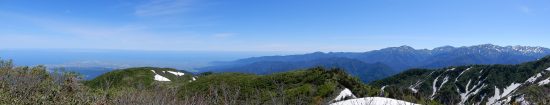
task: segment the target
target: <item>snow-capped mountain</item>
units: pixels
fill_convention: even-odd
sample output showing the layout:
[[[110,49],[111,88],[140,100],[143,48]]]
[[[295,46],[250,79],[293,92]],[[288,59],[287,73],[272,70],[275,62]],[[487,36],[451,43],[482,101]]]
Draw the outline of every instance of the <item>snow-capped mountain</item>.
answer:
[[[274,56],[270,56],[247,58],[229,62],[214,64],[214,66],[199,68],[199,70],[206,71],[235,72],[242,72],[260,74],[280,72],[310,67],[331,65],[328,67],[353,68],[357,68],[356,65],[341,65],[341,62],[359,61],[366,65],[386,65],[390,69],[382,67],[368,69],[358,68],[366,72],[372,72],[387,71],[383,75],[368,73],[366,75],[349,72],[350,74],[359,76],[366,82],[382,78],[407,69],[416,68],[438,68],[450,66],[455,66],[475,64],[516,64],[524,62],[536,60],[550,54],[550,49],[542,47],[518,46],[501,46],[489,44],[481,44],[483,45],[465,46],[461,47],[445,46],[439,47],[432,49],[415,49],[409,46],[392,47],[365,52],[330,52],[328,53],[318,52],[300,55]],[[310,62],[323,62],[323,60],[330,60],[332,63],[325,63],[313,64]],[[335,58],[348,60],[334,60]],[[275,66],[264,66],[266,65],[277,65]],[[367,77],[377,77],[375,78],[365,78]],[[303,65],[301,66],[293,66],[295,65]]]
[[[548,54],[550,51],[550,49],[542,47],[518,46],[520,45],[512,46],[504,46],[504,47],[491,44],[483,44],[481,45],[472,46],[466,47],[460,47],[456,48],[451,46],[449,46],[434,48],[433,53],[437,53],[453,51],[458,51],[465,54],[489,54],[487,55],[493,54],[508,53],[522,55],[527,55],[534,56],[544,54]]]

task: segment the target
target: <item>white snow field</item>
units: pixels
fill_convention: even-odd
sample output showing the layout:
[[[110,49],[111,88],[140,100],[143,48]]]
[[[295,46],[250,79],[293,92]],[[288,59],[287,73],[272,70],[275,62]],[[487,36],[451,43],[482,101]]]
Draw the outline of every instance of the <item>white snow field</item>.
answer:
[[[345,88],[345,89],[341,91],[339,95],[334,99],[332,100],[336,102],[329,105],[420,105],[418,104],[412,103],[400,100],[393,99],[389,98],[381,97],[372,97],[356,98],[356,97],[349,89]],[[349,97],[353,99],[343,100],[347,97]]]
[[[548,78],[539,82],[538,83],[539,86],[545,85],[549,83],[550,83],[550,78]]]
[[[347,88],[345,88],[345,89],[341,91],[339,95],[333,100],[336,101],[340,101],[346,98],[346,97],[357,98],[354,94],[353,96],[353,93]]]
[[[154,73],[155,73],[154,80],[159,81],[171,81],[167,78],[157,74],[154,70],[150,70]]]
[[[503,98],[507,96],[520,86],[523,84],[517,83],[512,83],[511,85],[505,88],[504,89],[502,93],[500,93],[500,89],[495,86],[495,91],[494,96],[493,96],[489,98],[487,103],[485,104],[490,105],[497,104],[498,99],[499,99]]]
[[[351,99],[330,104],[331,105],[419,105],[421,104],[417,104],[408,102],[405,101],[388,98],[382,97],[364,97],[366,98],[361,98]]]
[[[181,76],[185,75],[185,73],[174,71],[166,71],[177,76]]]

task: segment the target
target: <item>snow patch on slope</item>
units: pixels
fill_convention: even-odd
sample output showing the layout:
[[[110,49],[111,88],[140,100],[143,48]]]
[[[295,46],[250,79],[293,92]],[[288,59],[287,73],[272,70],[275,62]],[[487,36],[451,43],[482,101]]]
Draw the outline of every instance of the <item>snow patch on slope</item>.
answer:
[[[439,91],[441,88],[442,88],[444,84],[448,82],[449,77],[447,76],[446,76],[443,81],[438,88]]]
[[[413,93],[417,93],[419,91],[416,89],[411,87],[409,88]]]
[[[388,98],[382,97],[366,97],[364,98],[360,98],[347,100],[334,103],[330,104],[331,105],[419,105],[421,104],[417,104],[405,101]]]
[[[504,89],[502,93],[500,93],[500,89],[495,86],[495,92],[494,96],[489,98],[487,103],[485,104],[490,105],[495,104],[499,104],[501,103],[496,103],[498,100],[508,95],[518,88],[518,87],[522,85],[523,84],[517,83],[512,83],[511,85],[505,88]]]
[[[412,93],[417,93],[418,91],[416,88],[424,81],[417,81],[416,83],[410,86],[409,87],[410,90],[414,92]]]
[[[480,70],[479,74],[478,79],[481,79],[482,78],[482,74],[484,70]]]
[[[538,81],[538,86],[546,85],[546,84],[550,83],[550,78],[546,78],[548,79],[543,80],[539,82]]]
[[[471,83],[471,80],[469,80],[465,88],[465,92],[464,93],[460,92],[460,91],[457,86],[456,92],[457,91],[461,97],[461,101],[460,101],[459,105],[464,105],[464,104],[470,96],[477,94],[477,93],[487,85],[484,84],[480,85],[483,80],[482,81],[478,81],[478,82],[475,86],[470,89],[469,87]]]
[[[431,97],[432,101],[433,100],[433,96],[436,94],[437,90],[437,86],[436,85],[439,78],[439,76],[437,77],[436,78],[433,82],[432,85],[432,89],[433,91],[430,97]]]
[[[158,74],[153,70],[150,70],[155,74],[154,79],[154,80],[159,81],[171,81],[169,79]]]
[[[455,78],[455,82],[460,78],[463,73],[471,69],[473,67],[470,67],[468,68],[463,71]]]
[[[347,88],[345,88],[345,89],[341,91],[339,95],[332,101],[336,103],[330,103],[330,105],[421,105],[405,101],[382,97],[370,97],[358,98]],[[346,98],[347,97],[352,98],[347,100],[342,100]],[[380,89],[383,91],[386,86],[384,86]]]
[[[538,79],[538,78],[542,76],[542,74],[540,73],[537,74],[531,77],[527,80],[526,79],[526,83],[532,83]]]
[[[418,88],[417,90],[416,88],[421,85],[424,81],[427,81],[425,80],[418,80],[414,85],[413,83],[410,87],[409,85],[409,89],[414,93],[417,93],[418,92]],[[430,76],[436,71],[432,71],[430,74],[427,75]],[[436,77],[439,78],[439,77],[440,76]]]
[[[544,70],[550,71],[550,67]]]
[[[529,101],[528,103],[527,99],[526,101],[524,96],[526,95],[521,95],[521,96],[515,99],[515,101],[520,103],[520,105],[531,105]]]
[[[384,92],[384,89],[388,86],[386,85],[382,87],[381,88],[381,92]]]
[[[439,86],[436,86],[438,80],[440,76],[438,76],[434,81],[432,88],[433,88],[433,92],[431,96],[430,96],[433,101],[434,98],[436,97],[434,97],[438,90],[439,91],[443,85],[447,82],[448,82],[448,78],[449,78],[447,75]]]
[[[531,105],[529,101],[528,103],[527,99],[526,101],[524,95],[520,95],[522,96],[518,96],[514,99],[512,99],[512,96],[508,96],[508,97],[499,101],[493,104],[500,105],[517,105],[515,104],[509,104],[512,102],[518,103],[518,105]]]
[[[353,93],[347,88],[345,88],[345,89],[341,91],[339,95],[334,99],[332,100],[335,101],[340,101],[346,99],[346,97],[357,98],[354,94],[353,96]]]
[[[455,68],[451,68],[451,69],[446,70],[448,71],[453,71],[457,69]]]
[[[190,82],[196,81],[196,78],[198,78],[193,76],[190,81],[189,79],[189,83]]]
[[[181,76],[185,75],[185,73],[174,71],[166,71],[177,76]]]

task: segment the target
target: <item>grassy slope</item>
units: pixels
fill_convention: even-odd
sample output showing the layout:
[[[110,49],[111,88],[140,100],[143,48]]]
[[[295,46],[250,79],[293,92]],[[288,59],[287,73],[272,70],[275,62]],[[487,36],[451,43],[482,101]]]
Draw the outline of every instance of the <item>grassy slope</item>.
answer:
[[[300,103],[306,103],[321,104],[330,101],[342,88],[350,88],[357,96],[372,96],[378,94],[378,89],[375,89],[363,84],[358,78],[351,77],[343,71],[338,69],[326,70],[322,68],[313,68],[311,69],[294,71],[261,76],[257,75],[233,73],[226,73],[214,74],[201,77],[196,81],[184,86],[181,90],[180,93],[182,97],[188,97],[189,95],[200,94],[213,95],[213,91],[229,89],[228,93],[237,93],[235,98],[243,102],[249,102],[252,100],[259,101],[253,104],[273,104],[273,98],[280,102],[281,100],[283,104]],[[222,91],[218,94],[224,94]]]
[[[175,69],[169,68],[144,67],[137,68],[131,68],[119,70],[115,70],[104,74],[84,83],[86,85],[93,88],[105,88],[108,86],[110,88],[128,87],[141,88],[147,88],[151,87],[155,83],[154,76],[155,74],[150,70],[155,70],[156,73],[171,80],[171,82],[180,83],[185,83],[191,80],[192,75],[188,72],[183,71],[179,71]],[[167,72],[162,71],[174,71],[183,72],[187,75],[181,76],[177,76]]]
[[[189,82],[192,75],[180,76],[175,76],[169,73],[161,71],[175,71],[175,69],[146,67],[117,70],[107,73],[92,80],[80,82],[76,75],[70,74],[59,75],[46,73],[45,67],[40,66],[35,68],[23,67],[14,68],[11,62],[5,63],[0,60],[0,83],[0,104],[28,104],[32,103],[39,104],[137,104],[155,104],[176,105],[180,104],[209,105],[229,104],[233,105],[264,104],[325,104],[331,100],[344,88],[349,88],[353,93],[359,97],[370,96],[375,96],[379,94],[379,89],[372,88],[364,84],[357,78],[351,76],[339,69],[333,69],[313,68],[305,70],[300,70],[269,75],[256,75],[233,73],[226,73],[203,75],[198,76],[197,81]],[[162,82],[154,81],[154,73],[150,70],[155,70],[158,74],[168,78],[174,81],[168,82]]]

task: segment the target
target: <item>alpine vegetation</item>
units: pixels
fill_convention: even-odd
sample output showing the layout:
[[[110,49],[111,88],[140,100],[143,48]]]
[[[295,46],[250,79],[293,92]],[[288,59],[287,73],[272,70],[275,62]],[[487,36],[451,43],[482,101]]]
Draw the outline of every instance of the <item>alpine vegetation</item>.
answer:
[[[485,104],[489,105],[510,104],[549,104],[546,100],[550,100],[545,94],[549,88],[548,86],[550,75],[550,56],[538,60],[515,65],[476,65],[449,67],[441,69],[413,69],[382,80],[374,81],[372,85],[383,87],[387,89],[400,90],[398,91],[383,91],[391,98],[405,98],[397,94],[408,94],[413,95],[417,98],[423,97],[432,100],[436,100],[444,104]]]

